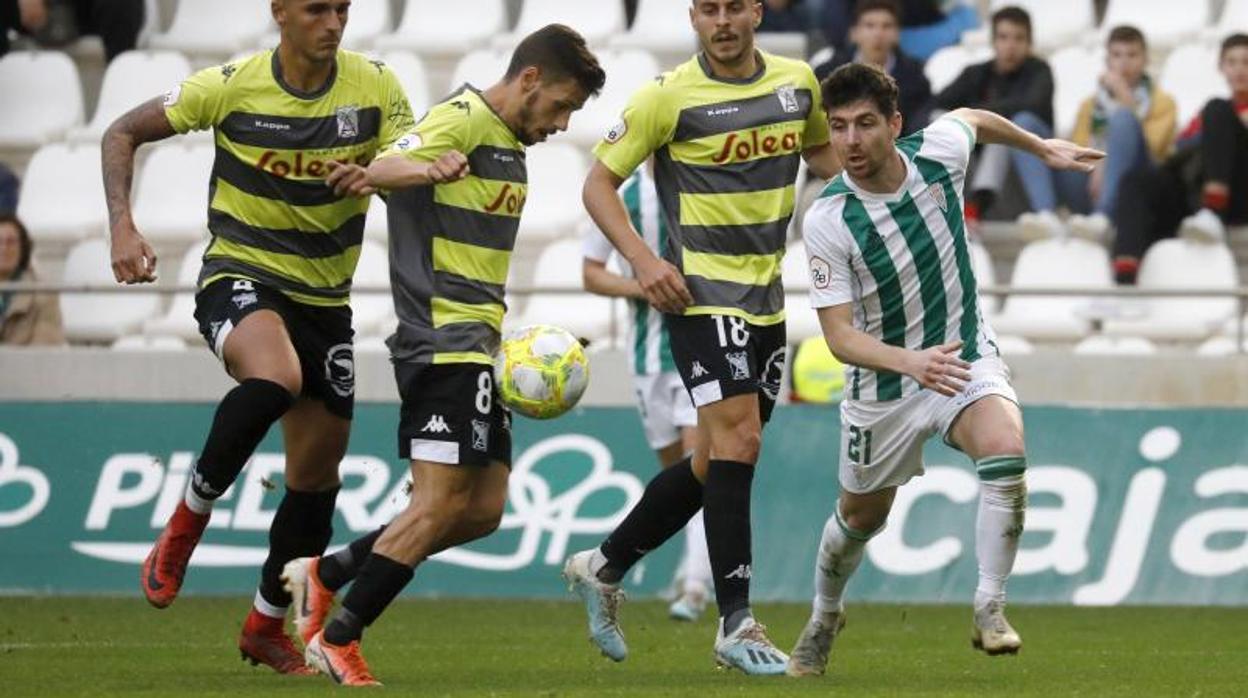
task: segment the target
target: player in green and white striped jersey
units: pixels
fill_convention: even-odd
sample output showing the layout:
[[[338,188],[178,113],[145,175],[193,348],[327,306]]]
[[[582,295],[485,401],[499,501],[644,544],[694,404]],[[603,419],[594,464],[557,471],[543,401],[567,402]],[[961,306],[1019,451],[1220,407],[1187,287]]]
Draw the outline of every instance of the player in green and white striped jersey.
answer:
[[[619,275],[607,267],[615,249],[598,228],[590,224],[586,229],[583,244],[583,277],[586,291],[604,296],[628,298],[630,312],[628,345],[631,349],[630,366],[637,403],[648,443],[655,450],[663,469],[676,464],[693,451],[696,445],[697,412],[677,370],[671,352],[669,335],[662,314],[650,306],[626,261],[616,255],[623,273]],[[669,614],[673,619],[694,621],[705,608],[712,580],[702,515],[699,510],[685,527],[686,546],[673,583],[679,595],[669,608]],[[619,191],[634,228],[656,254],[661,254],[668,238],[653,177],[649,165],[637,169],[621,186]]]
[[[922,447],[935,433],[973,459],[982,485],[976,528],[979,577],[974,599],[973,645],[991,654],[1016,653],[1022,642],[1004,616],[1005,583],[1013,566],[1026,510],[1025,459],[1022,417],[1004,365],[979,307],[963,217],[963,187],[968,159],[976,142],[997,143],[1029,151],[1054,168],[1090,171],[1103,154],[1059,139],[1041,140],[993,113],[961,108],[908,137],[896,141],[901,125],[895,81],[877,68],[849,64],[831,75],[822,85],[833,147],[846,169],[832,181],[808,211],[803,227],[812,281],[811,297],[830,349],[847,366],[846,397],[841,407],[840,494],[836,509],[825,525],[818,553],[814,610],[792,653],[788,671],[794,675],[823,674],[832,643],[844,622],[842,595],[847,581],[860,562],[866,542],[884,526],[898,487],[923,472]]]

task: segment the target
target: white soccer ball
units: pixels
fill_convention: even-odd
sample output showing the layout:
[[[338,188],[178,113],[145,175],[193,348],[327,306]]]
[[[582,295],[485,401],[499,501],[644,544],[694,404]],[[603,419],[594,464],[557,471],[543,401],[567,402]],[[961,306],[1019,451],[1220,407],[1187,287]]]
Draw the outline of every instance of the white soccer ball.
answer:
[[[516,412],[535,419],[548,419],[562,415],[576,405],[584,392],[589,378],[589,363],[580,342],[567,330],[547,325],[532,325],[508,333],[503,339],[494,364],[495,383],[502,402]]]

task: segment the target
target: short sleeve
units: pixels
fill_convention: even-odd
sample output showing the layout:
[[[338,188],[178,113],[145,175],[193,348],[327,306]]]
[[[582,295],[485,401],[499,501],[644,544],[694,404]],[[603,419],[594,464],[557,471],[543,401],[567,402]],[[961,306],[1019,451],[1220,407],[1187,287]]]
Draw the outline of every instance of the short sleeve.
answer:
[[[228,65],[216,66],[196,72],[164,95],[163,104],[169,123],[177,133],[183,134],[188,132],[210,129],[224,119],[228,77],[233,74],[232,65]]]
[[[852,278],[851,259],[853,244],[838,214],[842,205],[831,198],[818,201],[808,211],[803,222],[803,236],[810,276],[810,297],[812,307],[819,308],[839,305],[854,301]]]
[[[618,177],[626,178],[657,149],[669,141],[674,130],[674,116],[667,107],[662,85],[658,79],[648,83],[634,93],[622,114],[621,119],[604,137],[594,149],[594,156]]]
[[[829,142],[830,136],[827,114],[823,106],[820,86],[814,72],[807,67],[805,73],[812,97],[812,105],[804,126],[803,141],[803,148],[811,148],[820,146]]]
[[[975,131],[962,120],[954,116],[947,115],[938,119],[921,131],[922,139],[918,154],[922,156],[936,161],[957,173],[960,179],[966,172],[971,153],[976,143]]]
[[[382,152],[378,157],[401,156],[417,162],[431,162],[450,150],[466,151],[467,135],[470,129],[470,110],[458,107],[455,102],[447,102],[438,105],[429,111],[423,119],[395,141],[393,145]]]
[[[590,223],[585,226],[582,242],[582,252],[584,258],[598,262],[606,263],[614,251],[614,247],[606,237],[596,225]]]
[[[409,100],[392,69],[385,65],[381,70],[380,87],[384,115],[379,136],[378,151],[383,152],[395,144],[399,139],[413,130],[415,123]]]

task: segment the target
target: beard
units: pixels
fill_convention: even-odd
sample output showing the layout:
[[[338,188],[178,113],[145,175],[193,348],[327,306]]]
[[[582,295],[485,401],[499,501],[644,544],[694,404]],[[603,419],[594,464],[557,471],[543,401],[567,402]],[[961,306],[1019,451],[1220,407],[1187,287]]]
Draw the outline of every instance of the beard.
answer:
[[[521,143],[527,147],[536,144],[537,140],[532,131],[533,115],[534,105],[536,104],[538,96],[535,91],[526,97],[518,113],[517,138]]]

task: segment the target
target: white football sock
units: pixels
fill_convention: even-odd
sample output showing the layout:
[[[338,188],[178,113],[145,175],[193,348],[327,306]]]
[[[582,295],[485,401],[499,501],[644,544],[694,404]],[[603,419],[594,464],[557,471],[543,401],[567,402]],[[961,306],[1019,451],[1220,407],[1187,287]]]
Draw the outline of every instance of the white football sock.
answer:
[[[253,600],[253,606],[261,614],[271,618],[284,619],[286,615],[287,607],[279,607],[272,604],[265,600],[258,589]]]
[[[981,477],[981,493],[976,523],[976,553],[978,564],[978,580],[974,604],[977,609],[993,600],[1004,601],[1006,583],[1014,564],[1024,524],[1027,496],[1026,484],[1022,470],[1026,466],[1023,456],[1003,456],[978,461],[976,465]],[[983,479],[992,473],[992,469],[1014,473],[1003,476]]]
[[[713,575],[709,559],[702,511],[700,509],[689,521],[685,528],[686,545],[680,568],[682,570],[683,586],[682,592],[700,591],[704,593],[713,586]]]
[[[211,513],[215,500],[206,499],[198,495],[191,486],[189,477],[188,482],[185,492],[184,501],[187,507],[193,512],[201,515]]]
[[[841,520],[838,501],[833,514],[826,521],[821,538],[816,562],[815,577],[815,593],[813,609],[817,616],[841,611],[843,604],[842,597],[848,581],[861,562],[866,543],[879,530],[867,533],[853,530]]]

